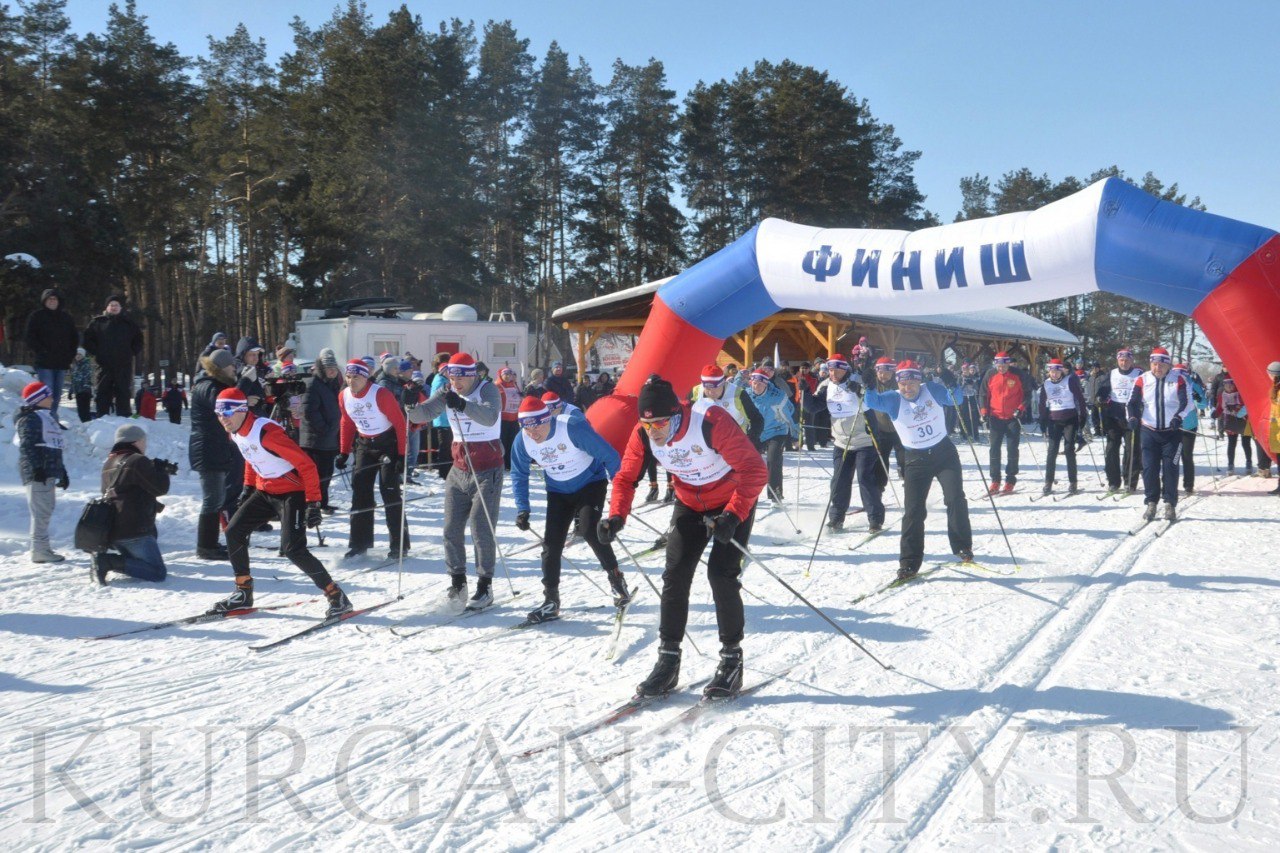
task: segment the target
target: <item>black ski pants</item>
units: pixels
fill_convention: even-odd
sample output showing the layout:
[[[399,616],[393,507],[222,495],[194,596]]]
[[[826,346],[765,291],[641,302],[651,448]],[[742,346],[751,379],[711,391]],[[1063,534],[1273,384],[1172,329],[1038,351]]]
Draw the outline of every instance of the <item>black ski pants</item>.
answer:
[[[1068,479],[1071,487],[1075,487],[1077,483],[1076,437],[1078,425],[1075,419],[1066,421],[1049,420],[1046,432],[1048,442],[1045,472],[1045,484],[1050,485],[1054,482],[1057,458],[1060,450],[1065,451],[1067,466]]]
[[[989,475],[992,483],[1004,482],[1016,484],[1019,467],[1019,449],[1021,424],[1016,418],[1006,419],[999,418],[992,415],[990,419]],[[1005,476],[1001,477],[1002,445],[1007,445],[1007,459],[1004,466]]]
[[[1251,437],[1245,436],[1241,436],[1235,433],[1227,433],[1227,459],[1229,468],[1234,468],[1235,464],[1235,458],[1236,446],[1238,439],[1243,451],[1246,467],[1251,468],[1253,456],[1252,452],[1254,443]]]
[[[768,474],[768,493],[772,500],[781,502],[783,495],[784,457],[783,452],[789,440],[789,435],[785,433],[763,441],[764,453]]]
[[[662,595],[659,634],[664,643],[679,644],[683,639],[687,623],[691,583],[701,556],[712,535],[703,519],[713,519],[723,511],[723,507],[702,511],[696,510],[677,500],[668,533]],[[708,579],[712,592],[721,644],[737,644],[743,639],[745,620],[739,580],[743,555],[731,544],[714,541],[708,561]],[[754,508],[736,529],[733,539],[746,549],[754,518]]]
[[[933,480],[937,479],[942,488],[947,514],[948,537],[952,553],[972,549],[972,536],[959,456],[955,446],[950,440],[945,439],[926,449],[905,448],[904,518],[900,546],[900,566],[919,569],[923,561],[926,507]]]
[[[313,448],[303,448],[315,464],[320,481],[321,495],[321,506],[330,508],[330,490],[334,472],[334,466],[337,450],[325,450]]]
[[[881,497],[882,493],[880,463],[876,450],[872,445],[860,448],[845,450],[838,448],[833,450],[834,467],[831,482],[831,504],[829,514],[829,521],[841,523],[845,520],[852,495],[852,481],[856,472],[863,507],[867,515],[869,526],[883,525],[885,511]]]
[[[374,545],[374,483],[378,483],[391,548],[408,549],[409,541],[407,529],[401,531],[402,499],[401,483],[396,471],[400,456],[394,429],[390,429],[374,437],[357,436],[354,443],[354,469],[351,476],[352,486],[352,506],[350,524],[349,549],[366,550]]]
[[[1149,504],[1158,502],[1162,497],[1167,504],[1176,505],[1178,497],[1178,465],[1181,446],[1180,430],[1156,430],[1142,427],[1142,467],[1144,490],[1144,501]]]
[[[1195,474],[1194,451],[1198,433],[1181,430],[1181,457],[1183,489],[1189,491],[1195,488]]]
[[[613,573],[618,570],[618,562],[611,546],[600,542],[597,533],[597,526],[602,514],[608,484],[608,480],[597,480],[572,493],[547,492],[547,506],[542,553],[543,586],[546,591],[558,590],[562,565],[562,554],[571,524],[576,523],[578,533],[587,543],[606,572]]]
[[[1103,420],[1106,430],[1105,465],[1108,487],[1114,490],[1126,486],[1131,489],[1136,489],[1140,471],[1134,452],[1134,443],[1137,439],[1137,433],[1129,429],[1127,425],[1112,418]]]
[[[118,366],[98,364],[95,379],[95,389],[96,409],[99,417],[108,414],[114,405],[114,415],[121,417],[130,417],[132,413],[131,407],[133,378],[132,363]]]
[[[236,577],[251,575],[249,543],[251,533],[264,523],[271,520],[278,515],[281,521],[280,549],[291,562],[310,577],[317,587],[324,590],[333,580],[321,562],[307,548],[305,520],[306,505],[305,494],[300,491],[277,496],[256,490],[237,510],[227,528],[226,535],[230,562]]]

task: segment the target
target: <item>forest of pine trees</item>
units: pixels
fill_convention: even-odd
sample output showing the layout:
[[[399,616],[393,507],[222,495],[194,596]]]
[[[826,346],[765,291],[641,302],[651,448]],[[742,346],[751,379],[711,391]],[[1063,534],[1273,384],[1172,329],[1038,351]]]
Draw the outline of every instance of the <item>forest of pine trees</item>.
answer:
[[[509,311],[554,336],[549,314],[562,305],[670,275],[729,243],[766,215],[834,227],[920,228],[940,221],[924,207],[912,170],[918,156],[848,88],[817,68],[762,61],[728,79],[696,85],[681,102],[668,84],[661,60],[595,70],[555,42],[538,58],[510,22],[427,24],[403,7],[377,23],[353,0],[316,28],[295,18],[293,48],[272,64],[263,41],[240,27],[195,59],[156,41],[132,1],[112,8],[104,33],[79,36],[71,31],[64,0],[20,0],[15,8],[0,4],[0,249],[34,254],[43,267],[0,265],[5,361],[22,354],[14,339],[42,289],[56,283],[80,326],[100,310],[108,293],[124,292],[147,333],[143,369],[163,358],[186,364],[216,330],[280,343],[302,309],[356,296],[391,296],[428,311],[465,301],[482,312]],[[1036,313],[1106,348],[1121,331],[1140,341],[1188,334],[1183,318],[1106,297],[1039,306]],[[995,183],[979,175],[962,180],[965,218],[1039,206],[1085,185],[1016,170]],[[1186,199],[1148,174],[1144,188],[1182,203]]]

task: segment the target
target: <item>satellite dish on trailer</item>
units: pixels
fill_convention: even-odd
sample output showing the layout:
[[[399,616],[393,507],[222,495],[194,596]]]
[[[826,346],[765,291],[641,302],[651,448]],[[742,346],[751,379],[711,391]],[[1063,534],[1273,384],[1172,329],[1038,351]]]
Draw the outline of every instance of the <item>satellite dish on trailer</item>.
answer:
[[[451,305],[445,308],[441,315],[441,319],[445,321],[458,322],[476,322],[478,319],[478,314],[476,310],[468,305],[459,303]]]
[[[4,260],[15,265],[26,265],[36,269],[41,268],[41,263],[34,256],[24,252],[17,252],[5,256]]]

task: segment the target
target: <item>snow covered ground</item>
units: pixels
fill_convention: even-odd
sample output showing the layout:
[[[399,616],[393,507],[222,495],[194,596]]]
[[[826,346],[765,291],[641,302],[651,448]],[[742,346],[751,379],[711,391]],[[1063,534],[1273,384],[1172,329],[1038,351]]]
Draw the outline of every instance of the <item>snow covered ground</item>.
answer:
[[[322,555],[358,607],[405,593],[396,605],[266,654],[247,647],[303,626],[324,608],[305,578],[266,547],[253,551],[259,605],[306,600],[306,605],[225,622],[92,642],[82,638],[200,612],[231,588],[229,568],[193,558],[198,482],[186,468],[185,427],[151,423],[151,453],[182,464],[159,527],[171,578],[160,586],[125,581],[94,589],[82,554],[54,567],[26,560],[26,506],[16,478],[12,390],[0,390],[0,596],[0,839],[9,849],[532,849],[885,849],[904,848],[1271,850],[1280,842],[1280,721],[1276,702],[1280,641],[1280,499],[1262,494],[1276,481],[1237,479],[1216,484],[1206,455],[1181,521],[1158,539],[1151,528],[1129,537],[1141,502],[1104,500],[1086,452],[1081,497],[1031,503],[1041,473],[1026,451],[1021,492],[996,502],[1021,568],[1016,572],[989,503],[970,502],[978,557],[991,571],[948,568],[912,585],[851,602],[892,578],[898,528],[853,552],[866,518],[853,515],[849,534],[822,537],[809,577],[804,571],[826,498],[827,458],[788,454],[787,495],[801,491],[800,536],[777,509],[759,520],[751,544],[766,564],[894,669],[883,670],[754,565],[746,570],[748,686],[774,672],[786,677],[684,725],[665,725],[695,701],[695,683],[712,674],[717,641],[706,579],[696,579],[689,633],[702,655],[685,644],[684,691],[616,725],[525,759],[519,753],[556,741],[557,730],[589,722],[628,697],[655,659],[657,599],[645,584],[625,625],[618,661],[603,660],[612,621],[607,597],[569,565],[562,587],[566,619],[537,629],[493,634],[539,602],[537,551],[511,555],[498,606],[479,616],[444,626],[439,497],[429,496],[408,505],[414,552],[403,567],[361,572],[335,563],[346,541],[345,519],[327,523]],[[108,419],[69,432],[70,491],[60,496],[53,537],[65,554],[80,506],[93,494],[116,421]],[[934,563],[948,559],[940,495],[935,487],[926,546]],[[510,551],[533,540],[513,527],[514,507],[503,501],[501,544]],[[633,552],[648,546],[654,535],[634,521],[622,533]],[[585,545],[566,552],[576,565],[604,583]],[[406,617],[430,630],[403,640],[386,629]],[[968,449],[961,447],[971,496],[982,488]],[[641,560],[657,582],[660,557]],[[639,516],[661,527],[664,510]]]

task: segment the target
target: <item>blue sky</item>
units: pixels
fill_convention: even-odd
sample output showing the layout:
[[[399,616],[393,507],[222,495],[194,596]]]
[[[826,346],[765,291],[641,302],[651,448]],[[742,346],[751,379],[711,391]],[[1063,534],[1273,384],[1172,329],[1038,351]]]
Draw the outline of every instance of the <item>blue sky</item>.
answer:
[[[1059,179],[1115,164],[1136,178],[1148,171],[1202,199],[1211,211],[1280,230],[1280,57],[1274,40],[1280,29],[1280,3],[1272,0],[1053,2],[758,2],[527,0],[455,0],[407,5],[430,26],[452,16],[477,22],[510,19],[539,59],[552,40],[590,63],[598,81],[605,82],[615,58],[634,65],[657,57],[680,98],[695,82],[726,78],[760,59],[791,60],[826,70],[868,104],[879,121],[893,124],[906,147],[924,152],[915,172],[928,208],[950,222],[960,205],[959,178],[978,172],[994,178],[1022,165]],[[137,0],[157,39],[172,42],[188,56],[204,52],[208,36],[225,37],[242,21],[275,57],[292,48],[289,21],[296,15],[314,27],[331,17],[337,0],[294,0],[288,3],[238,0]],[[102,31],[109,0],[71,0],[66,7],[76,33]],[[367,0],[374,23],[381,23],[398,2]]]

